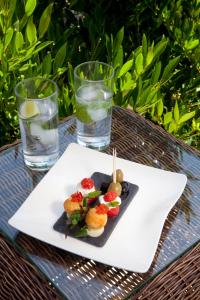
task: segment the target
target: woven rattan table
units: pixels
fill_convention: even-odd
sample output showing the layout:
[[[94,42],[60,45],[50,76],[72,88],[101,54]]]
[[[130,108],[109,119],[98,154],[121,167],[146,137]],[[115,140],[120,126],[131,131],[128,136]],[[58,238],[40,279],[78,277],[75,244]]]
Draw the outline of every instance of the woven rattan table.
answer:
[[[112,141],[110,146],[105,152],[112,153],[112,148],[116,146],[119,157],[154,167],[186,174],[188,179],[187,185],[182,196],[169,214],[164,226],[162,234],[154,260],[148,272],[144,274],[134,273],[101,264],[56,248],[17,231],[8,224],[8,220],[17,210],[45,174],[31,171],[24,166],[21,144],[18,142],[0,149],[0,276],[0,299],[63,299],[76,300],[83,299],[87,300],[104,299],[146,299],[150,300],[181,299],[200,299],[200,244],[197,244],[200,240],[200,153],[192,149],[143,118],[127,110],[115,107],[113,113]],[[65,150],[69,143],[76,141],[75,134],[75,120],[73,115],[60,124],[59,128],[61,153]]]

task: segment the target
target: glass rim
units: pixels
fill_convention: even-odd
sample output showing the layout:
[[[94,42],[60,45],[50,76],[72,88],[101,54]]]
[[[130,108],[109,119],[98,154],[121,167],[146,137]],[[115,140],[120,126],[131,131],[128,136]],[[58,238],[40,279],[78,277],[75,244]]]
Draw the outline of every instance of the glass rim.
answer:
[[[109,80],[113,80],[112,79],[114,76],[114,70],[113,66],[110,65],[110,64],[98,61],[86,61],[88,62],[84,62],[78,65],[74,68],[74,77],[78,78],[85,81],[86,82],[92,82],[96,83],[105,81]],[[85,65],[94,64],[96,64],[94,63],[101,65],[103,65],[107,67],[111,70],[112,70],[112,74],[107,78],[106,79],[94,80],[90,80],[81,78],[77,73],[77,69]]]
[[[31,100],[43,100],[48,99],[48,97],[56,95],[58,92],[58,87],[55,81],[52,80],[47,78],[40,77],[34,76],[36,77],[32,77],[23,79],[17,83],[15,87],[14,86],[14,91],[17,98],[23,98],[23,99],[28,101]],[[52,83],[55,88],[55,91],[53,92],[48,96],[40,98],[35,98],[25,97],[19,94],[17,90],[19,86],[25,82],[27,82],[31,80],[35,80],[33,79],[40,79],[44,81]]]

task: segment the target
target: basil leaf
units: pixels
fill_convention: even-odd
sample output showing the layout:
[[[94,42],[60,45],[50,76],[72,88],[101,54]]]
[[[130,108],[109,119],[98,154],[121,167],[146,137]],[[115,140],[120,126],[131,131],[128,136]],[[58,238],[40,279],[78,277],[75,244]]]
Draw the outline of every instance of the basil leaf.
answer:
[[[81,216],[80,212],[75,212],[70,216],[71,224],[73,225],[77,225],[80,220],[81,222]]]
[[[82,227],[81,229],[75,233],[75,237],[86,237],[88,235],[87,228],[86,226]]]
[[[99,197],[97,196],[101,195],[101,191],[96,191],[88,193],[87,198],[90,198],[88,199]]]
[[[87,203],[87,198],[84,198],[83,201],[83,207],[87,207],[88,201]]]
[[[114,207],[119,206],[119,202],[117,201],[113,201],[109,203],[109,207]]]

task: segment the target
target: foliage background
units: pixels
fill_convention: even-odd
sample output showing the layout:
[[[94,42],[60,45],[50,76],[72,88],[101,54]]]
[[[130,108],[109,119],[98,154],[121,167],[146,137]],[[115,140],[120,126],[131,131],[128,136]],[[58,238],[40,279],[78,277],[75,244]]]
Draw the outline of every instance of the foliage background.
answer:
[[[111,63],[115,69],[115,91],[114,102],[119,105],[131,109],[158,124],[168,131],[196,148],[200,149],[200,24],[200,0],[126,0],[122,1],[112,0],[87,0],[58,1],[30,0],[0,0],[0,145],[11,142],[19,136],[19,132],[16,101],[13,90],[16,83],[23,78],[37,75],[54,79],[58,84],[60,90],[59,101],[59,110],[60,118],[75,112],[73,88],[73,68],[79,63],[89,60],[98,60]]]

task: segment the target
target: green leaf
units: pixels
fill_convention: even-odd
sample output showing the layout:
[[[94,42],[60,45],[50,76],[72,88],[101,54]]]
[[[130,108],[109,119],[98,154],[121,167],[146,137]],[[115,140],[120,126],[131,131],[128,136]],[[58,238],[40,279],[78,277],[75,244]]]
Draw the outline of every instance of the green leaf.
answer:
[[[174,118],[176,122],[177,124],[179,120],[179,109],[177,101],[176,101],[174,109]]]
[[[191,40],[193,39],[189,40],[190,41],[187,40],[185,41],[184,46],[186,50],[191,50],[195,48],[199,45],[199,39],[197,39]]]
[[[72,215],[71,213],[70,220],[72,225],[76,225],[81,221],[82,217],[80,212],[79,211],[75,211]]]
[[[151,46],[148,50],[146,61],[146,66],[149,66],[153,60],[154,55],[153,50],[153,49]]]
[[[2,62],[2,70],[4,74],[6,74],[8,70],[8,61],[5,55],[3,55],[2,60],[1,64]]]
[[[132,55],[135,60],[137,56],[141,53],[142,53],[142,48],[140,45],[139,48],[138,46],[134,52],[132,52]]]
[[[163,101],[161,98],[157,105],[157,113],[158,117],[161,117],[163,113],[164,105],[163,106]]]
[[[169,124],[172,120],[172,112],[167,112],[164,116],[164,125],[165,125]]]
[[[44,58],[42,64],[42,74],[45,75],[49,75],[51,73],[52,65],[52,59],[50,51]]]
[[[154,46],[153,55],[154,53],[154,59],[157,59],[165,50],[168,43],[168,40],[164,38]]]
[[[21,32],[16,32],[15,39],[15,48],[18,53],[22,48],[24,43],[24,41],[23,36]]]
[[[114,63],[114,69],[118,68],[116,67],[121,67],[123,63],[123,49],[121,45],[118,49],[118,50],[114,59],[113,65]]]
[[[136,82],[134,80],[130,80],[126,82],[121,86],[121,91],[124,91],[134,89],[136,86]]]
[[[30,16],[33,12],[35,9],[37,2],[36,0],[27,0],[25,7],[25,12],[27,16]]]
[[[106,48],[108,56],[108,63],[112,63],[113,47],[113,40],[111,35],[111,38],[109,38],[109,37],[106,33],[105,38],[106,36]]]
[[[171,133],[177,130],[177,125],[172,119],[172,121],[169,126],[169,130],[168,128],[169,133]]]
[[[36,28],[33,22],[33,17],[30,17],[27,24],[26,31],[27,37],[30,44],[32,44],[37,41],[37,35]]]
[[[152,84],[156,84],[158,81],[160,76],[161,70],[161,63],[159,60],[158,64],[157,62],[152,73],[152,78],[151,80]]]
[[[120,70],[118,77],[119,79],[121,77],[130,70],[133,64],[133,59],[129,60],[124,64]]]
[[[114,207],[119,206],[120,203],[117,201],[113,201],[109,203],[108,204],[109,207]]]
[[[0,39],[0,61],[2,59],[3,49],[3,44]]]
[[[83,207],[87,207],[88,203],[87,198],[84,198],[83,201]]]
[[[87,198],[91,199],[94,198],[95,198],[101,195],[101,191],[96,191],[88,193]]]
[[[182,33],[181,29],[177,28],[175,28],[174,34],[177,40],[180,40],[182,37]]]
[[[13,19],[12,18],[16,8],[16,0],[12,0],[11,2],[10,0],[9,7],[9,11],[8,18],[9,16],[9,21]]]
[[[10,43],[12,39],[13,33],[13,28],[9,27],[6,32],[5,39],[4,48],[6,49]]]
[[[36,48],[35,49],[33,53],[34,55],[38,53],[38,52],[42,50],[54,42],[51,41],[47,41],[42,43]]]
[[[75,233],[75,237],[86,237],[88,234],[87,227],[85,226],[83,227],[78,231]]]
[[[146,104],[150,104],[150,103],[152,104],[157,102],[157,95],[158,89],[154,87],[151,87],[150,93],[146,95],[148,96],[147,97]]]
[[[137,74],[140,75],[142,73],[143,69],[143,55],[141,52],[136,58],[135,62],[135,66]]]
[[[139,104],[140,102],[140,105],[145,105],[147,100],[148,95],[149,95],[152,88],[152,86],[148,86],[145,90],[143,87],[140,100]]]
[[[148,51],[147,47],[148,49],[147,45],[147,41],[146,36],[147,35],[143,34],[142,43],[142,52],[143,56],[144,66],[146,65],[147,49]]]
[[[74,91],[74,83],[73,72],[73,68],[70,62],[68,62],[68,78],[69,84],[72,90]]]
[[[53,66],[54,73],[56,72],[58,68],[62,67],[63,64],[66,56],[66,43],[64,43],[60,48],[57,53],[55,57],[54,63]]]
[[[180,124],[184,123],[195,116],[195,111],[193,111],[185,114],[180,118],[178,123]]]
[[[179,56],[175,58],[170,60],[168,64],[165,68],[161,79],[162,81],[166,81],[171,77],[173,76],[173,72],[180,59],[180,56]]]
[[[137,98],[136,103],[139,103],[137,102],[141,99],[140,98],[142,91],[142,79],[139,75],[138,79],[137,92]]]
[[[30,68],[30,64],[26,63],[28,64],[25,64],[21,67],[19,68],[19,72],[23,72],[28,70]]]
[[[39,37],[42,38],[48,29],[51,19],[51,15],[53,6],[53,3],[50,3],[46,8],[42,14],[41,19],[40,17],[39,28]]]
[[[122,43],[124,36],[124,27],[122,27],[118,32],[114,40],[113,47],[115,55],[116,55],[116,54]]]

